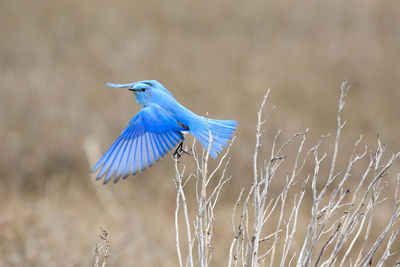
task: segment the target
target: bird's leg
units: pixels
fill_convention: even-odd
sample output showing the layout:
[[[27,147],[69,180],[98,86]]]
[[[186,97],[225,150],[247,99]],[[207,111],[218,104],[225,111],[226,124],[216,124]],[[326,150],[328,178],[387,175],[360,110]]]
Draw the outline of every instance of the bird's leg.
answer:
[[[193,155],[187,151],[186,152],[183,148],[183,141],[185,140],[182,140],[177,147],[174,153],[173,154],[173,158],[180,159],[180,157],[184,154]]]

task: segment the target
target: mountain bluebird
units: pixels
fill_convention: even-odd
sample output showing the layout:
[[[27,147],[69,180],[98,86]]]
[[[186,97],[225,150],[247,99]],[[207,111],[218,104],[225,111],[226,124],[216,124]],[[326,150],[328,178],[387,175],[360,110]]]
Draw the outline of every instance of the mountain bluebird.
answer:
[[[210,155],[215,158],[229,142],[238,123],[233,120],[218,120],[205,118],[197,115],[177,102],[171,93],[161,84],[154,80],[148,80],[126,84],[105,83],[109,86],[120,88],[127,88],[135,94],[136,101],[143,107],[130,121],[127,127],[95,165],[91,171],[91,173],[95,172],[100,169],[96,179],[97,180],[101,179],[105,174],[104,185],[114,176],[114,183],[118,182],[121,176],[124,180],[128,175],[134,175],[149,167],[170,151],[174,147],[179,144],[178,148],[175,153],[182,153],[182,144],[185,132],[189,132],[208,150],[211,135]]]

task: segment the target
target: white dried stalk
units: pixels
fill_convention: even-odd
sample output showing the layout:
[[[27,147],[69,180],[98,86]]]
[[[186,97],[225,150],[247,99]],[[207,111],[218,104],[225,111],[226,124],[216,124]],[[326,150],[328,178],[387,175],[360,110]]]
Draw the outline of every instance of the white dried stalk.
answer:
[[[182,184],[185,169],[184,167],[180,173],[179,171],[177,158],[175,158],[175,166],[176,176],[174,181],[176,186],[177,192],[176,202],[175,219],[176,244],[179,263],[179,266],[183,266],[182,257],[180,248],[179,229],[179,216],[180,206],[183,205],[183,215],[185,220],[185,224],[187,239],[188,255],[187,259],[187,263],[192,267],[195,265],[193,264],[192,245],[191,229],[190,225],[186,197],[183,188],[186,183]],[[190,179],[190,175],[188,179]]]
[[[258,156],[261,143],[260,138],[264,131],[262,127],[265,122],[261,116],[269,91],[264,98],[257,116],[256,140],[253,158],[253,183],[249,189],[243,203],[241,202],[244,194],[243,188],[232,212],[233,238],[230,245],[228,266],[258,266],[268,258],[270,266],[289,266],[294,263],[298,266],[335,266],[338,260],[341,267],[348,263],[363,266],[369,262],[383,243],[384,238],[400,219],[400,205],[396,202],[391,218],[376,240],[369,240],[371,230],[375,222],[375,210],[388,200],[382,193],[386,189],[389,169],[400,155],[400,153],[395,154],[387,161],[383,163],[385,147],[377,137],[378,146],[374,154],[369,153],[366,147],[360,153],[359,149],[362,139],[362,135],[355,143],[346,168],[338,168],[337,162],[341,132],[345,125],[341,117],[345,104],[344,99],[349,88],[346,80],[341,84],[337,118],[337,126],[332,155],[328,170],[319,170],[329,154],[320,152],[321,143],[329,136],[321,136],[320,141],[301,158],[301,154],[305,142],[307,130],[288,139],[283,145],[279,146],[278,138],[280,131],[274,137],[270,158],[264,161],[264,168],[258,168]],[[289,147],[293,147],[292,143],[296,136],[303,136],[290,172],[286,172],[285,183],[277,197],[271,193],[271,182],[276,178],[282,179],[280,168],[287,157],[283,152]],[[299,232],[297,220],[305,190],[311,190],[313,199],[310,216],[304,239],[300,240],[295,234]],[[359,182],[353,190],[348,186],[355,165],[365,159],[368,154],[370,158],[369,163],[360,177]],[[395,240],[400,234],[400,228],[393,231],[386,245],[386,250],[379,259],[380,266],[392,255],[390,250]],[[311,155],[314,166],[311,174],[299,175]],[[274,231],[261,238],[266,225],[272,218],[276,219]],[[290,248],[294,239],[302,245],[299,254]],[[293,184],[301,182],[301,188],[294,190]],[[288,195],[294,195],[293,202],[288,202]],[[357,248],[354,244],[362,242],[361,248]],[[324,173],[328,173],[321,187],[322,182]],[[251,199],[253,208],[249,209]],[[354,254],[359,256],[354,261]],[[372,243],[371,247],[366,246]]]
[[[183,266],[183,259],[180,242],[180,238],[179,217],[181,212],[184,217],[187,240],[187,247],[188,253],[186,261],[186,266],[194,266],[194,255],[191,250],[196,246],[197,252],[197,260],[200,266],[209,266],[212,258],[213,249],[211,244],[213,235],[213,225],[215,218],[214,211],[219,200],[219,197],[224,185],[230,181],[231,176],[226,176],[226,171],[228,167],[230,160],[227,156],[235,137],[232,139],[225,152],[221,157],[217,165],[213,170],[209,172],[208,167],[208,162],[211,146],[214,140],[209,132],[209,145],[207,150],[204,150],[200,156],[197,152],[194,141],[192,146],[193,156],[196,166],[195,172],[188,175],[184,182],[184,166],[180,172],[178,166],[178,161],[175,159],[176,176],[174,180],[177,191],[175,217],[176,244],[179,264]],[[191,220],[185,193],[185,186],[191,178],[195,178],[196,193],[194,198],[197,203],[197,211]],[[211,186],[211,181],[216,178],[217,174],[220,176],[216,185]],[[183,206],[183,212],[180,210]],[[192,237],[192,230],[194,234]],[[193,225],[189,222],[192,221]]]
[[[233,209],[231,219],[233,235],[229,249],[228,266],[257,266],[264,265],[268,262],[270,266],[311,266],[342,266],[349,265],[366,266],[373,260],[379,260],[378,266],[383,266],[388,259],[394,255],[391,250],[400,234],[400,228],[394,228],[400,220],[400,199],[396,190],[393,211],[389,220],[376,239],[372,239],[371,232],[375,225],[376,210],[390,198],[391,192],[387,186],[389,177],[388,171],[400,154],[396,153],[386,161],[384,156],[385,148],[378,137],[376,150],[371,152],[361,146],[362,136],[355,141],[352,152],[345,167],[338,166],[337,159],[343,156],[339,152],[340,136],[345,124],[341,118],[345,103],[344,99],[349,88],[346,81],[341,84],[338,108],[336,133],[333,142],[332,153],[321,152],[321,145],[330,135],[321,136],[317,144],[305,150],[308,130],[296,134],[281,143],[280,139],[281,130],[277,132],[273,140],[270,156],[260,164],[259,155],[264,128],[263,110],[269,95],[269,90],[264,97],[257,115],[256,139],[252,163],[253,170],[252,185],[246,190],[241,190]],[[174,220],[178,223],[181,206],[186,229],[188,255],[196,245],[199,266],[210,266],[213,251],[212,245],[214,213],[222,188],[232,177],[225,175],[229,164],[228,154],[230,145],[213,171],[208,171],[208,161],[212,140],[210,135],[210,147],[199,156],[193,143],[194,158],[196,163],[196,170],[183,183],[184,169],[180,173],[176,164],[177,206]],[[196,178],[196,193],[197,211],[193,219],[190,218],[183,188],[191,177]],[[179,264],[183,265],[183,259],[179,244],[179,225],[175,226]],[[309,208],[302,205],[306,192],[311,192],[313,203]],[[305,219],[309,221],[306,229],[301,229],[299,223],[299,213],[303,215],[306,210]],[[352,177],[356,167],[368,162],[359,177]],[[270,188],[274,181],[284,181],[279,190]],[[186,257],[186,266],[193,266],[193,253]],[[352,188],[351,178],[360,181]],[[305,168],[306,164],[313,164],[310,170]],[[330,154],[331,159],[326,168],[326,161]],[[211,179],[216,179],[215,183],[211,183]],[[400,191],[400,182],[396,188]],[[379,247],[386,247],[380,252]],[[194,237],[190,235],[193,228]]]

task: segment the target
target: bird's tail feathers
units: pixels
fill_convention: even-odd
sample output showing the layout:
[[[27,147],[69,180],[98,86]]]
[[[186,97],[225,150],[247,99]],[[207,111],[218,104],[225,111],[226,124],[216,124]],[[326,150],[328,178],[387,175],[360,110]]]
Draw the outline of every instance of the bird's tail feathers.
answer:
[[[210,141],[210,134],[211,136],[211,145],[210,154],[213,158],[217,158],[217,153],[222,153],[223,147],[226,147],[231,139],[235,130],[237,126],[237,122],[234,120],[221,120],[201,118],[203,119],[200,125],[195,129],[191,132],[202,145],[207,149],[208,149]]]

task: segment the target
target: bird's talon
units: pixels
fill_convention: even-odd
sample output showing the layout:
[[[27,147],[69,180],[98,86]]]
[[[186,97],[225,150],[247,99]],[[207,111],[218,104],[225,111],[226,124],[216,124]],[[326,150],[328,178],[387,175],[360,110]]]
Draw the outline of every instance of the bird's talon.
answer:
[[[174,157],[172,158],[179,160],[183,154],[192,155],[191,153],[183,149],[183,141],[181,141],[179,145],[177,147],[175,151],[172,156]]]

